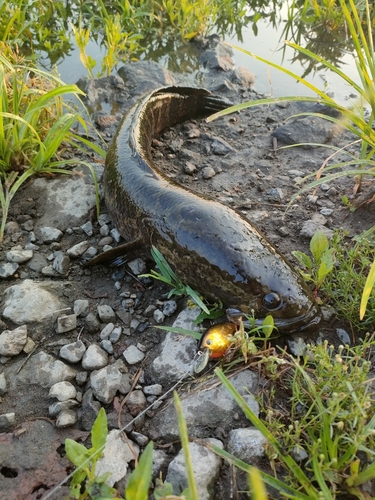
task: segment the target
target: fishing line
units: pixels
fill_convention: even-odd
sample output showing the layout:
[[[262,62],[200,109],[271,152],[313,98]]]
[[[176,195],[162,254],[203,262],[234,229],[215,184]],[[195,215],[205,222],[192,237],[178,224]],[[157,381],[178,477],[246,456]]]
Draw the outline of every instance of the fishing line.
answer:
[[[180,378],[172,387],[146,408],[140,413],[132,420],[120,429],[119,428],[119,433],[123,432],[139,418],[152,408],[155,404],[161,401],[171,392],[188,376],[192,375],[191,369],[194,365],[199,354],[198,352],[194,357],[190,366],[183,374]],[[104,450],[106,443],[105,443],[91,456],[88,458],[78,467],[66,477],[48,493],[44,496],[43,496],[41,500],[46,500],[52,498],[52,495],[58,491],[67,481],[71,479],[76,472],[81,469],[85,466],[91,461],[93,457]]]

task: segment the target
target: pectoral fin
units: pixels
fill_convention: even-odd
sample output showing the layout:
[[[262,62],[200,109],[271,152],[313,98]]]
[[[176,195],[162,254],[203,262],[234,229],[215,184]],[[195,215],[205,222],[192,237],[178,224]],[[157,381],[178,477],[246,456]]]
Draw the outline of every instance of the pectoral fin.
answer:
[[[100,264],[104,264],[112,266],[117,266],[121,265],[127,261],[138,256],[140,250],[142,251],[144,246],[143,241],[140,237],[132,242],[126,243],[117,247],[104,252],[100,254],[88,261],[84,263],[84,267]]]

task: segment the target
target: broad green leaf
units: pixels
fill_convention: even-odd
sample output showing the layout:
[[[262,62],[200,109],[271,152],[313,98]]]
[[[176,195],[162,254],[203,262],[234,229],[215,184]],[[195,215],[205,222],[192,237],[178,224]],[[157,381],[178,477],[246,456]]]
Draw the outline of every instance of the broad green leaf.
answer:
[[[306,268],[309,270],[312,270],[313,266],[312,262],[309,256],[304,253],[300,251],[296,250],[291,252],[294,257]]]
[[[324,253],[329,247],[329,242],[327,236],[321,231],[317,231],[312,238],[310,242],[310,249],[313,256],[315,260],[315,262],[319,264]]]
[[[78,467],[82,465],[90,455],[86,447],[83,445],[71,439],[67,438],[65,441],[65,449],[67,457],[74,465]]]
[[[273,318],[271,315],[267,315],[263,321],[261,327],[261,328],[263,332],[267,339],[270,335],[271,335],[275,327]]]
[[[95,421],[92,427],[91,434],[92,448],[93,452],[98,450],[105,446],[106,440],[108,434],[107,417],[104,408],[101,408]],[[95,458],[99,458],[99,455]]]
[[[125,492],[125,498],[131,500],[147,500],[149,487],[150,487],[152,471],[153,449],[153,444],[151,441],[146,447],[140,458],[137,466],[130,476]]]

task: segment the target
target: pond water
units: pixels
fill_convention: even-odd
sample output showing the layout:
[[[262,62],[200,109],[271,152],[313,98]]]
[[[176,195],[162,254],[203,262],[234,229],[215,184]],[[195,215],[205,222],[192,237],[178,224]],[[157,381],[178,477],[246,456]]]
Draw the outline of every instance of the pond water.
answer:
[[[334,73],[326,69],[311,64],[311,60],[302,56],[289,47],[285,47],[283,43],[288,15],[288,5],[283,3],[271,21],[269,12],[257,21],[255,30],[253,25],[242,25],[239,35],[230,35],[223,37],[226,41],[243,48],[283,66],[300,76],[307,75],[306,79],[321,89],[330,92],[336,100],[343,104],[348,104],[348,97],[353,98],[350,87]],[[195,49],[191,43],[179,43],[176,38],[170,36],[161,42],[150,39],[143,42],[147,48],[139,58],[155,60],[165,67],[175,72],[179,72],[198,85],[202,76],[202,69],[197,62]],[[330,33],[324,25],[309,31],[304,24],[293,28],[292,37],[302,45],[307,46],[340,67],[345,73],[356,81],[359,81],[353,56],[350,50],[350,40],[337,42],[336,35]],[[279,96],[292,95],[313,95],[313,92],[291,77],[235,49],[235,65],[245,67],[256,75],[256,90],[267,95]],[[87,73],[80,60],[79,51],[73,41],[69,54],[60,59],[57,65],[59,73],[66,83],[74,83]],[[90,41],[86,49],[87,53],[98,62],[96,67],[100,67],[100,61],[104,55],[104,49],[100,44]],[[48,61],[48,55],[44,53],[44,60]],[[248,7],[249,11],[254,12],[253,7]]]

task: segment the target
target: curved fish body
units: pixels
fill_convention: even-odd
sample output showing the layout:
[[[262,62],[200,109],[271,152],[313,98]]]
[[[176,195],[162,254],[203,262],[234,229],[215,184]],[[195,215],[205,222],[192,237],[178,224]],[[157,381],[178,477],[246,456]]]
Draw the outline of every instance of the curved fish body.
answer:
[[[139,101],[124,117],[109,148],[104,175],[104,189],[106,204],[113,221],[122,235],[133,247],[138,244],[143,246],[148,252],[153,245],[160,251],[182,281],[198,291],[206,298],[212,301],[220,299],[226,306],[235,308],[247,313],[254,311],[256,318],[262,318],[271,313],[280,332],[292,332],[316,328],[320,321],[320,313],[310,290],[291,266],[253,225],[239,213],[216,201],[206,198],[176,184],[159,170],[151,159],[150,149],[152,138],[166,128],[189,119],[207,116],[229,105],[202,88],[168,87],[153,92]]]

